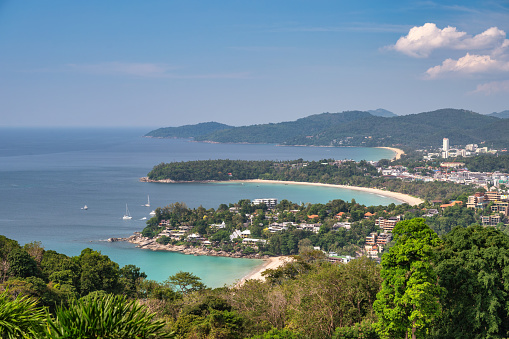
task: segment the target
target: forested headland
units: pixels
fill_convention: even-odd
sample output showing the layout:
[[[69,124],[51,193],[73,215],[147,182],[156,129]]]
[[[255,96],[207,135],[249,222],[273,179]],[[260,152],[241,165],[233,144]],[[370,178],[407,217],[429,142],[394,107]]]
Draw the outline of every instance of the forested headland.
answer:
[[[149,180],[198,181],[220,181],[258,179],[332,184],[375,188],[412,195],[426,200],[447,199],[455,199],[460,196],[467,196],[476,191],[474,187],[447,182],[441,182],[403,181],[396,178],[388,178],[381,175],[373,165],[366,161],[355,162],[351,161],[337,161],[330,159],[326,159],[318,161],[306,161],[299,160],[278,162],[268,161],[222,160],[211,160],[163,163],[155,166],[148,174]]]

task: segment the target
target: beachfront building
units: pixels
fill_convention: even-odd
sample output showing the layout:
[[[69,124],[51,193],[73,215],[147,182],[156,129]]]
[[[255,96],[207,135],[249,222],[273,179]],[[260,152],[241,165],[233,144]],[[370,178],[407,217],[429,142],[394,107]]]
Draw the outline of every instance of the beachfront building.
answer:
[[[257,246],[260,244],[264,245],[265,243],[266,245],[267,240],[263,239],[249,238],[245,238],[242,240],[242,244],[244,245],[253,246]]]
[[[257,199],[254,199],[252,202],[253,205],[258,205],[264,203],[269,209],[276,208],[274,207],[278,204],[278,200],[274,198],[261,198]]]

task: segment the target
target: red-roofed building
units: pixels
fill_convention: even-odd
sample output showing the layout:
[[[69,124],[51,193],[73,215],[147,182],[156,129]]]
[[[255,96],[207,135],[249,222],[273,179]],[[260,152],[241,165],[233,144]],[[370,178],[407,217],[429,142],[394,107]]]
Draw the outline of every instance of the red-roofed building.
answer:
[[[338,219],[342,219],[340,218],[345,217],[347,216],[347,213],[345,212],[340,212],[334,216]]]
[[[461,201],[454,201],[448,204],[443,204],[439,206],[444,209],[448,207],[451,207],[457,205],[461,205],[464,203]]]

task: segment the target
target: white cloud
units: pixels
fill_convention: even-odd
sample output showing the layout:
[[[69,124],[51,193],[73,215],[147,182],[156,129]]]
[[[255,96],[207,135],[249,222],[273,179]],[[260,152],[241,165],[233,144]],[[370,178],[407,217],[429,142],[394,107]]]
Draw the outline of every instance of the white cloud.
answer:
[[[402,37],[390,48],[413,57],[428,57],[435,49],[446,49],[469,50],[496,49],[506,44],[506,33],[496,27],[492,27],[477,35],[473,36],[469,35],[465,32],[459,31],[454,27],[449,26],[442,29],[438,28],[435,23],[427,23],[422,26],[418,26],[411,28],[408,34]]]
[[[441,65],[430,68],[426,72],[429,78],[436,78],[448,73],[456,73],[467,74],[484,73],[505,72],[509,71],[509,62],[502,61],[491,58],[489,55],[472,55],[468,53],[465,56],[457,60],[447,59]]]
[[[509,80],[505,80],[507,81],[496,81],[477,85],[477,89],[470,93],[476,94],[478,93],[488,95],[493,95],[501,93],[509,93]]]

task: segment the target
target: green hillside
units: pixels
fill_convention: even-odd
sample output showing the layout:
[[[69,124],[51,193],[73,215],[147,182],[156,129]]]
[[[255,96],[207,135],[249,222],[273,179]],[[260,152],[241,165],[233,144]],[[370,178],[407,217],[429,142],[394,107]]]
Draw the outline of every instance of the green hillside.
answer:
[[[150,132],[145,135],[146,137],[167,138],[189,138],[212,133],[219,130],[223,130],[228,129],[233,127],[227,125],[215,122],[207,122],[194,125],[186,125],[178,127],[169,127],[161,128],[154,130]]]
[[[341,125],[349,122],[368,117],[373,117],[369,113],[358,111],[350,111],[339,113],[324,113],[310,116],[296,120],[296,121],[255,125],[249,126],[235,127],[228,130],[217,131],[208,135],[197,136],[195,140],[222,142],[226,143],[231,142],[235,143],[239,142],[254,143],[283,143],[293,137],[300,136],[314,135],[321,132],[331,126]]]
[[[508,143],[509,137],[498,127],[496,133],[487,133],[500,123],[499,119],[464,110],[450,109],[443,109],[435,111],[390,118],[376,117],[369,117],[351,122],[351,123],[339,126],[332,126],[318,135],[305,138],[298,136],[286,142],[290,144],[325,145],[343,145],[386,146],[398,145],[412,147],[440,146],[444,137],[448,137],[453,144],[481,143],[486,140]]]
[[[386,117],[373,115],[368,112],[358,111],[348,111],[340,113],[325,113],[313,115],[293,121],[237,127],[233,127],[216,123],[209,123],[187,126],[160,129],[151,132],[146,136],[163,137],[192,137],[199,141],[210,141],[226,143],[275,143],[289,145],[346,146],[393,146],[419,148],[432,146],[439,147],[444,137],[450,138],[451,145],[463,145],[473,143],[481,144],[485,143],[495,147],[507,148],[509,144],[509,119],[501,119],[493,116],[479,114],[471,111],[459,109],[441,109],[435,111],[399,116]]]

